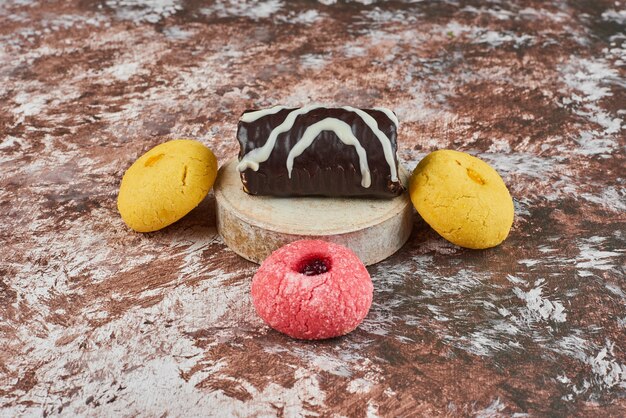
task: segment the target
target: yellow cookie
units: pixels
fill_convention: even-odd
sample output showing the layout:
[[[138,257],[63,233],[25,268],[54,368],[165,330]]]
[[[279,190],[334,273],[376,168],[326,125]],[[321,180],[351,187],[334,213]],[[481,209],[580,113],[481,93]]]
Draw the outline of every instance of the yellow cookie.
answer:
[[[415,207],[424,220],[437,232],[447,240],[462,247],[481,249],[497,246],[507,237],[513,222],[514,211],[513,202],[508,190],[499,174],[485,162],[468,154],[451,150],[440,150],[431,153],[420,162],[412,174],[409,187],[411,199]]]
[[[217,174],[217,161],[212,151],[198,141],[190,140],[173,140],[154,147],[139,158],[125,173],[121,183],[117,205],[122,218],[129,227],[139,232],[149,232],[161,229],[179,220],[197,206],[206,196],[213,184]]]

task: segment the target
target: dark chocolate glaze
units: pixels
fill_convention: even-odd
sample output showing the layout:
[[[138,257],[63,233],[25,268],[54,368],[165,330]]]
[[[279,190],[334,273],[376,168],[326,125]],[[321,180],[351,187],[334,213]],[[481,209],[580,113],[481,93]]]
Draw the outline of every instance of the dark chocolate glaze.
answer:
[[[268,160],[261,163],[258,170],[246,169],[241,175],[244,190],[251,195],[294,196],[363,197],[391,198],[401,194],[405,189],[399,181],[393,182],[391,178],[391,171],[385,157],[382,145],[374,133],[357,113],[339,108],[318,108],[297,117],[292,129],[279,135],[274,148]],[[353,133],[366,151],[371,177],[371,184],[367,189],[361,185],[362,179],[358,155],[354,147],[345,144],[331,131],[322,131],[312,144],[299,156],[295,158],[291,178],[289,178],[286,163],[289,152],[302,136],[309,126],[326,118],[335,118],[343,121],[350,125]],[[297,109],[291,107],[249,123],[239,121],[237,135],[240,146],[239,159],[251,151],[264,145],[273,129],[282,123],[290,112]],[[369,109],[362,109],[376,120],[378,128],[390,139],[396,170],[398,166],[396,153],[397,149],[397,133],[395,125],[383,111]]]

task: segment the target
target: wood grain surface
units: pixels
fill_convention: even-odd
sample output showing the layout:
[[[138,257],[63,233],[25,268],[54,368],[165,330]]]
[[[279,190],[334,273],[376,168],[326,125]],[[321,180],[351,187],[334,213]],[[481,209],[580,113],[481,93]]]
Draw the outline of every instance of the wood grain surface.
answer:
[[[0,416],[314,416],[355,417],[442,416],[626,416],[626,140],[624,135],[626,38],[625,1],[605,0],[288,1],[104,0],[0,1]],[[315,101],[332,105],[385,106],[395,110],[400,120],[399,157],[411,169],[430,151],[445,147],[470,152],[489,162],[501,173],[515,200],[516,217],[510,237],[499,247],[485,251],[464,250],[442,240],[416,216],[410,241],[392,257],[368,269],[375,283],[373,308],[361,326],[347,337],[316,343],[301,343],[272,331],[257,317],[250,302],[250,281],[257,267],[228,250],[216,232],[213,195],[181,221],[157,233],[137,234],[125,227],[116,210],[116,195],[123,172],[143,151],[171,138],[194,137],[213,149],[222,164],[237,154],[236,122],[243,109],[281,104],[295,106]]]
[[[261,264],[273,251],[291,242],[303,239],[321,239],[349,247],[366,266],[380,262],[398,251],[407,241],[412,231],[415,210],[411,202],[408,191],[392,199],[336,198],[302,197],[278,198],[271,196],[252,196],[244,192],[240,173],[236,168],[239,159],[233,158],[221,167],[214,188],[216,219],[217,230],[223,242],[233,251],[248,260]],[[400,182],[408,188],[409,174],[400,164],[399,169]]]

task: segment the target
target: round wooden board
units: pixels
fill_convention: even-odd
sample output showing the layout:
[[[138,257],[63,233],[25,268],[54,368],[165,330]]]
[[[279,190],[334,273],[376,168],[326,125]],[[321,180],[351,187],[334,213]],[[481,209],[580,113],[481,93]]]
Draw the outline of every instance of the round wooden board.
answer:
[[[275,250],[288,243],[299,239],[316,238],[334,242],[352,249],[367,266],[383,260],[397,251],[407,240],[411,232],[413,223],[413,208],[407,191],[401,196],[391,199],[301,197],[280,198],[265,196],[252,196],[244,192],[239,173],[236,169],[237,159],[233,159],[221,167],[215,185],[217,228],[224,241],[234,252],[251,261],[260,263]],[[408,172],[400,166],[400,176],[403,184],[408,185]]]

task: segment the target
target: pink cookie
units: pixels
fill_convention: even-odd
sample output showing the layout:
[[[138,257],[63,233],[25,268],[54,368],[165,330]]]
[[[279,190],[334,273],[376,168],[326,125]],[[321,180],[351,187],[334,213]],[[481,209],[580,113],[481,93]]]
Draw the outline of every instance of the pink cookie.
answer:
[[[369,274],[361,261],[351,250],[340,245],[318,240],[302,240],[285,245],[271,254],[262,264],[252,280],[252,300],[257,312],[271,327],[292,337],[302,339],[323,339],[344,335],[355,329],[368,313],[372,301],[373,287]]]

